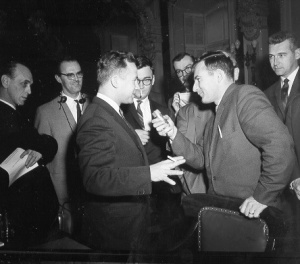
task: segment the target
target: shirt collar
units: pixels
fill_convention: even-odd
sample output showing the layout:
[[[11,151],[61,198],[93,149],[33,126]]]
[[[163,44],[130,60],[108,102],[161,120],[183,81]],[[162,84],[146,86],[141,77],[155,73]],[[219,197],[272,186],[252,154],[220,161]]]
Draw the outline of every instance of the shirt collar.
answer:
[[[136,98],[132,99],[134,100],[135,107],[136,105],[137,107],[138,101],[142,101],[142,104],[145,104],[149,102],[149,100],[148,96],[143,99],[140,99]]]
[[[2,99],[0,99],[0,101],[6,104],[15,110],[16,110],[16,107],[8,102]]]
[[[111,107],[115,109],[115,110],[120,116],[120,111],[119,113],[120,108],[118,104],[110,98],[107,96],[99,92],[97,93],[97,97],[103,100],[108,103]]]
[[[82,95],[81,97],[81,93],[80,92],[76,98],[73,98],[67,95],[63,92],[62,91],[62,96],[65,96],[67,98],[67,102],[68,100],[72,101],[81,99]]]
[[[289,83],[293,83],[299,69],[299,65],[287,78],[289,81]],[[282,77],[281,78],[281,84],[283,84],[283,83],[286,78]]]

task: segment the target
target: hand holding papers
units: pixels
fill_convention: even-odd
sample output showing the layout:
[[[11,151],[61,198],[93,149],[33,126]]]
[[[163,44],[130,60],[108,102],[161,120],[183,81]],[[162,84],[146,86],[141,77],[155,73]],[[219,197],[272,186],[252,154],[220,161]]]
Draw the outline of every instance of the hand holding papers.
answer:
[[[9,176],[9,186],[20,177],[38,166],[37,162],[30,167],[26,167],[26,165],[25,165],[28,155],[28,154],[25,155],[21,158],[20,156],[24,153],[24,149],[20,148],[18,148],[8,156],[0,165],[0,167],[8,172]]]

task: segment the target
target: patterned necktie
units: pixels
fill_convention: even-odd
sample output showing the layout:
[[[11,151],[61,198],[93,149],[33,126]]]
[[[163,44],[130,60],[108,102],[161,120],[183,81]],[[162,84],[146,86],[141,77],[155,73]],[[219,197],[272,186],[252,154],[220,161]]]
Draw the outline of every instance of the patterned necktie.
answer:
[[[137,100],[137,111],[140,122],[142,129],[146,128],[145,127],[144,124],[143,113],[141,109],[141,106],[140,106],[142,102],[141,100]]]
[[[77,106],[77,123],[78,121],[82,114],[81,115],[81,110],[80,105],[78,100],[73,100],[76,102]]]
[[[284,110],[286,107],[288,96],[288,90],[289,86],[288,81],[289,83],[289,79],[285,78],[287,79],[284,79],[284,83],[281,89],[281,99],[283,104]]]

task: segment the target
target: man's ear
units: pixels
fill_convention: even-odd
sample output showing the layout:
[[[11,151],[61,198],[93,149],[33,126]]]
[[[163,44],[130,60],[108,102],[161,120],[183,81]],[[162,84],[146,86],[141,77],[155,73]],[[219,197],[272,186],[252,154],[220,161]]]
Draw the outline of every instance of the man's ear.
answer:
[[[55,77],[56,81],[60,83],[62,83],[60,76],[59,77],[56,73]]]
[[[218,68],[215,72],[218,83],[219,83],[223,80],[224,76],[225,75],[223,71],[219,69]]]
[[[297,60],[300,58],[300,48],[297,48],[295,51],[295,56]]]
[[[115,88],[117,88],[119,85],[119,76],[117,75],[113,75],[110,81],[111,81],[111,85]]]
[[[155,81],[155,75],[153,75],[152,82],[152,87],[154,85]]]
[[[3,87],[7,89],[9,86],[10,81],[10,77],[6,75],[2,75],[1,78],[1,82]]]

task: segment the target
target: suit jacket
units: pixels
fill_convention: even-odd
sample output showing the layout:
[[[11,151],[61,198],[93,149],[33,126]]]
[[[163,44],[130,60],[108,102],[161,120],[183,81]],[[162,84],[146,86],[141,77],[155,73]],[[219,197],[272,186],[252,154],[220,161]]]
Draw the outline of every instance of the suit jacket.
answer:
[[[51,101],[41,106],[37,110],[35,120],[35,127],[38,129],[39,133],[50,135],[54,137],[58,144],[58,151],[52,162],[48,163],[47,166],[50,172],[59,200],[61,204],[68,199],[67,187],[75,180],[78,183],[75,179],[75,174],[79,172],[75,150],[75,142],[76,122],[69,108],[66,103],[59,103],[60,99],[60,95]],[[90,101],[86,95],[82,95],[86,100],[82,108],[84,112]]]
[[[290,104],[288,110],[287,108],[286,124],[288,128],[290,133],[294,139],[295,151],[297,159],[296,165],[293,173],[292,180],[293,180],[300,177],[300,166],[299,168],[300,162],[300,93],[296,95],[290,100]]]
[[[144,147],[146,151],[149,162],[149,164],[154,164],[163,160],[167,158],[166,143],[167,145],[167,138],[159,136],[156,130],[152,128],[150,132],[150,138],[148,142]],[[122,108],[126,119],[134,129],[143,129],[141,124],[134,104],[129,105],[123,105]],[[171,113],[167,108],[157,103],[149,98],[151,113],[158,108],[163,115],[169,115],[171,118]]]
[[[195,103],[191,103],[179,109],[177,117],[176,124],[178,129],[191,143],[203,145],[203,141],[204,133],[206,126],[208,122],[214,115],[211,105],[205,105],[201,103],[198,105]],[[181,180],[184,192],[187,194],[194,193],[206,193],[207,187],[207,177],[206,173],[204,169],[197,170],[188,165],[185,164],[181,166],[184,171],[184,175],[179,177]],[[175,152],[176,156],[178,154]]]
[[[85,214],[83,226],[83,238],[90,246],[103,249],[127,250],[136,249],[143,245],[143,240],[145,237],[148,213],[148,196],[151,192],[151,183],[150,170],[146,153],[142,144],[138,136],[135,132],[111,106],[102,99],[95,97],[78,123],[77,141],[79,148],[79,163],[85,189],[89,194],[89,200],[85,207]]]
[[[203,146],[199,145],[191,144],[181,133],[177,133],[172,145],[172,148],[183,154],[190,165],[200,169],[205,164],[206,169],[209,180],[209,188],[208,193],[244,199],[252,196],[259,202],[266,205],[279,206],[279,197],[282,191],[289,182],[294,163],[293,142],[284,124],[280,121],[266,97],[258,88],[252,86],[231,84],[226,91],[218,107],[216,114],[215,120],[210,120],[205,131]]]
[[[266,92],[265,93],[268,98],[273,106],[275,111],[281,120],[285,123],[286,112],[283,107],[281,99],[281,79],[279,78],[280,79],[264,91]],[[286,107],[286,109],[288,109],[291,102],[296,95],[300,93],[300,70],[298,70],[292,86],[291,89],[288,99]]]
[[[8,212],[9,218],[11,225],[15,230],[15,235],[14,240],[20,238],[22,244],[26,245],[28,241],[33,241],[36,235],[41,237],[46,236],[56,216],[58,207],[57,199],[55,193],[48,170],[43,166],[39,166],[18,179],[8,188],[8,174],[4,170],[0,169],[0,177],[1,181],[0,192],[0,211],[4,207]],[[15,149],[19,147],[25,150],[29,149],[34,150],[42,154],[42,159],[38,162],[44,164],[52,160],[57,150],[57,142],[51,136],[45,135],[40,135],[36,129],[25,119],[21,116],[19,112],[6,104],[0,101],[0,163],[8,157]]]

